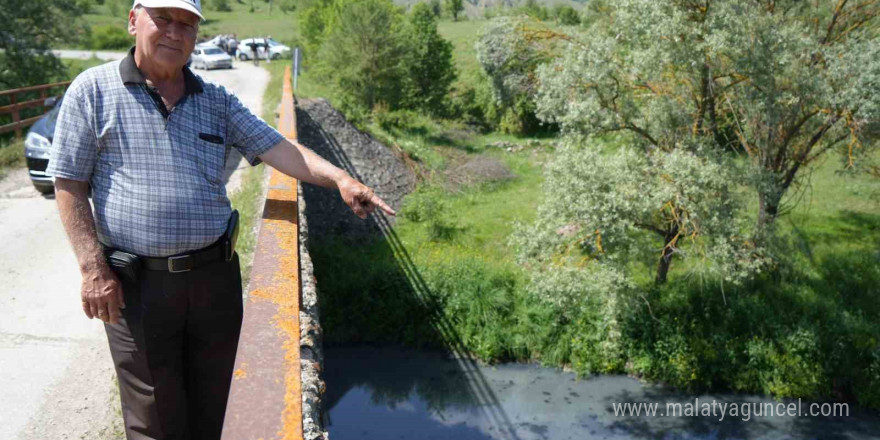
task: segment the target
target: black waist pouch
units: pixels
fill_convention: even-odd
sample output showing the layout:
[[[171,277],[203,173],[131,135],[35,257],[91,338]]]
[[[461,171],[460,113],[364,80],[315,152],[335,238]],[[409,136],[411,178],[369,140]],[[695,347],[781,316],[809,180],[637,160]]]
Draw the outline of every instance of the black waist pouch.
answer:
[[[237,210],[234,210],[231,215],[228,221],[227,228],[224,234],[225,258],[228,263],[232,258],[234,253],[238,235],[239,223],[239,214]]]
[[[137,282],[139,278],[141,269],[141,263],[139,257],[133,254],[113,249],[106,249],[105,252],[108,264],[115,274],[124,281]]]

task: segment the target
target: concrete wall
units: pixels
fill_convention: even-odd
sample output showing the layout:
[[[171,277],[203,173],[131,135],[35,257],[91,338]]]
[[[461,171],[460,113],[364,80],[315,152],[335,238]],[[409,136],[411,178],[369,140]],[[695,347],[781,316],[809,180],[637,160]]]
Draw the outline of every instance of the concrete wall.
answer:
[[[300,315],[303,430],[305,440],[325,439],[329,437],[322,423],[323,400],[325,385],[321,377],[323,358],[321,346],[322,333],[319,319],[318,288],[308,250],[310,238],[333,236],[357,240],[366,236],[379,235],[393,223],[393,218],[384,218],[378,223],[375,215],[365,220],[358,219],[340,198],[338,191],[300,183],[298,202],[299,212],[302,301]],[[415,174],[384,145],[353,126],[324,99],[300,100],[296,103],[297,140],[324,158],[370,187],[394,209],[399,209],[404,196],[414,188],[416,181]]]
[[[298,199],[300,238],[299,244],[300,252],[300,277],[302,288],[302,301],[300,311],[300,357],[302,385],[303,438],[307,440],[326,439],[328,435],[325,430],[322,421],[322,403],[325,390],[325,384],[321,376],[323,364],[322,341],[322,333],[319,320],[318,292],[311,259],[308,250],[309,227],[306,217],[306,203],[300,182],[298,189]]]

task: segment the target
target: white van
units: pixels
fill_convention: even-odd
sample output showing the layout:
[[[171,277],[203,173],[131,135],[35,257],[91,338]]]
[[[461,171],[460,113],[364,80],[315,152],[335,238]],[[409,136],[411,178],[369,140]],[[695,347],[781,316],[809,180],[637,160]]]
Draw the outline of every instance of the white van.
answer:
[[[291,48],[272,39],[260,38],[249,38],[240,41],[238,46],[237,55],[240,60],[246,60],[253,59],[255,56],[250,45],[254,43],[261,44],[268,43],[269,55],[272,60],[291,56]]]

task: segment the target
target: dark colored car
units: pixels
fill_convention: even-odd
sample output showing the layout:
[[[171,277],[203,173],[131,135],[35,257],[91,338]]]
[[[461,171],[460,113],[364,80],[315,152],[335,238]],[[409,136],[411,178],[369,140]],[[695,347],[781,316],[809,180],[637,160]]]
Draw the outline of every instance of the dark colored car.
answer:
[[[54,178],[45,174],[48,163],[56,122],[63,98],[48,98],[45,105],[53,108],[30,128],[25,142],[25,155],[29,176],[35,188],[43,194],[48,194],[54,192]]]

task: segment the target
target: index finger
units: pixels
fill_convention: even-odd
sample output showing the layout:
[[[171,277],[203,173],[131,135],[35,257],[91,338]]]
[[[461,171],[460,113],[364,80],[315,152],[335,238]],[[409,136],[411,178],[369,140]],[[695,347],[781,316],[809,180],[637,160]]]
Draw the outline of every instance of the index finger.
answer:
[[[114,324],[118,323],[118,319],[120,315],[121,308],[118,299],[118,295],[111,295],[108,300],[107,307],[109,314],[109,323]]]
[[[374,204],[380,208],[384,212],[388,215],[396,216],[396,212],[382,200],[382,199],[375,195],[374,194],[371,198],[370,202]]]

